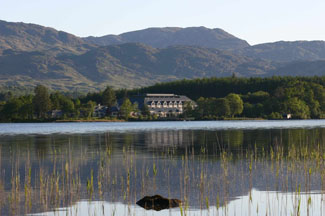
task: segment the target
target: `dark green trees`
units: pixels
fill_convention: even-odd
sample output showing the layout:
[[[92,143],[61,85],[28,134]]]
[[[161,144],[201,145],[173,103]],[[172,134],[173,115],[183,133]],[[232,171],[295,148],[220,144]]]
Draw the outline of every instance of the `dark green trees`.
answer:
[[[109,108],[110,108],[116,104],[116,97],[115,92],[111,87],[107,86],[105,90],[103,91],[102,96],[102,104],[108,107]]]
[[[202,119],[208,119],[222,117],[226,117],[230,116],[230,108],[229,101],[225,98],[204,98],[202,97],[197,100],[197,106],[195,110],[194,111],[196,117]]]
[[[52,109],[61,110],[62,110],[64,114],[69,115],[73,114],[75,111],[75,105],[73,101],[68,97],[58,92],[56,92],[50,95],[50,96],[52,107]]]
[[[325,77],[281,77],[259,78],[209,78],[162,83],[153,86],[140,89],[130,90],[119,90],[115,91],[108,86],[104,91],[89,93],[84,96],[76,96],[72,98],[70,93],[54,92],[49,95],[48,89],[44,86],[40,85],[34,89],[34,94],[19,96],[12,94],[7,90],[3,93],[0,93],[0,121],[9,121],[46,120],[48,110],[60,110],[63,112],[52,112],[55,113],[61,113],[58,118],[64,117],[75,118],[92,117],[93,112],[96,104],[102,104],[109,107],[116,105],[116,94],[120,99],[144,93],[170,93],[189,96],[188,97],[196,101],[198,106],[193,110],[189,109],[192,108],[185,103],[183,117],[189,117],[199,119],[220,119],[234,117],[238,117],[280,119],[287,114],[291,114],[293,118],[299,119],[312,118],[325,118]],[[142,116],[150,116],[148,107],[142,105],[140,111],[129,101],[125,100],[120,113],[123,118],[128,119],[131,112],[138,113],[141,111]]]
[[[131,102],[128,98],[125,98],[122,105],[121,104],[120,110],[120,114],[125,120],[129,120],[127,119],[131,116],[130,115],[134,108],[132,103]]]
[[[49,95],[48,90],[45,86],[41,85],[38,85],[34,90],[35,95],[33,101],[34,106],[34,110],[38,118],[44,118],[46,117],[46,113],[50,110],[51,106],[51,103]]]
[[[147,104],[143,104],[143,106],[141,110],[141,115],[147,117],[149,117],[150,116],[150,112],[149,108]]]
[[[215,103],[216,113],[218,116],[225,117],[230,115],[231,113],[229,102],[226,98],[220,98],[216,99]]]

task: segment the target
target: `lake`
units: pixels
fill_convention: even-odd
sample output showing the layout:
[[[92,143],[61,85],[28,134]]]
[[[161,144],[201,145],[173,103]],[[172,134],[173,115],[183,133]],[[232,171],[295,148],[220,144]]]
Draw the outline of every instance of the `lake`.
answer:
[[[0,215],[188,215],[325,215],[325,120],[284,120],[282,121],[220,121],[166,122],[46,123],[0,124]],[[159,211],[147,210],[135,204],[145,196],[151,196],[157,194],[170,198],[176,198],[182,201],[182,206]]]

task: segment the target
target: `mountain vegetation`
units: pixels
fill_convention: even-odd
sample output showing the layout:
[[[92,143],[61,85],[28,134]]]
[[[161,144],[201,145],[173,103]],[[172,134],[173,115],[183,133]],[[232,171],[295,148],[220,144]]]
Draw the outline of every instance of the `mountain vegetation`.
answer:
[[[16,89],[26,92],[32,92],[35,86],[42,84],[53,90],[82,92],[97,91],[104,88],[108,85],[116,89],[121,88],[129,89],[139,87],[152,85],[156,83],[176,80],[209,77],[257,77],[280,76],[323,76],[325,71],[325,41],[311,41],[279,42],[262,44],[251,46],[245,41],[234,36],[220,29],[210,29],[203,27],[179,28],[175,27],[163,28],[152,28],[115,35],[81,38],[65,32],[33,24],[17,23],[0,21],[0,92]]]
[[[268,60],[279,62],[305,61],[310,61],[325,60],[325,41],[292,41],[294,42],[278,41],[280,42],[260,44],[243,48],[244,49],[239,49],[235,51],[238,54],[254,58],[262,58]]]
[[[141,44],[137,44],[131,43],[97,48],[80,55],[62,55],[60,56],[48,55],[42,52],[5,52],[0,58],[0,82],[4,85],[14,85],[31,86],[39,84],[45,84],[52,89],[61,90],[67,90],[78,89],[79,91],[103,88],[108,84],[113,87],[118,88],[128,88],[151,85],[157,82],[161,82],[187,78],[188,79],[203,77],[225,77],[234,74],[241,76],[257,76],[266,75],[268,71],[276,68],[268,61],[239,56],[226,51],[196,47],[178,46],[170,47],[163,49],[157,49]]]

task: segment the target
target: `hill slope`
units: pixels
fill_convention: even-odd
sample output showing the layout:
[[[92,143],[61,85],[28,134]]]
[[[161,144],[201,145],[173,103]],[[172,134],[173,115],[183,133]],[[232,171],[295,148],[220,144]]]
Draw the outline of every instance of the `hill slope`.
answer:
[[[130,88],[149,85],[159,82],[169,81],[186,78],[188,79],[206,77],[223,77],[235,74],[242,77],[279,75],[302,76],[325,75],[325,41],[315,41],[277,42],[250,46],[247,42],[237,38],[220,29],[210,29],[203,27],[181,28],[153,28],[116,35],[111,35],[98,38],[90,37],[83,39],[67,33],[38,25],[0,21],[0,85],[21,86],[32,87],[40,83],[45,84],[54,89],[68,90],[75,89],[86,91],[101,88],[108,84],[118,88]],[[142,42],[150,45],[136,43],[124,43],[129,42]],[[108,46],[98,46],[107,44],[116,44]]]
[[[85,41],[96,44],[102,46],[117,44],[128,43],[130,42],[141,43],[157,48],[165,48],[169,46],[177,45],[181,45],[196,46],[207,48],[214,48],[226,50],[243,48],[250,46],[247,42],[236,37],[228,33],[221,29],[211,29],[203,27],[191,27],[187,28],[167,27],[165,28],[151,28],[130,32],[125,33],[118,35],[108,35],[101,37],[90,37],[84,38]]]
[[[325,41],[296,41],[292,42],[280,41],[273,43],[266,43],[252,46],[241,49],[234,51],[238,54],[250,57],[257,58],[261,58],[273,61],[281,62],[300,61],[306,61],[325,60]]]
[[[269,75],[293,76],[325,76],[325,60],[320,60],[316,61],[303,61],[291,62],[280,65],[273,71],[269,71]]]
[[[268,61],[239,56],[225,51],[195,47],[181,46],[170,47],[163,49],[157,49],[141,44],[135,44],[134,43],[95,48],[81,55],[64,55],[58,56],[50,55],[40,52],[5,52],[3,56],[0,56],[0,84],[5,85],[11,84],[32,86],[38,83],[46,83],[54,89],[70,89],[74,87],[85,89],[90,89],[101,88],[108,84],[117,87],[129,88],[149,85],[159,82],[168,81],[187,78],[210,77],[214,76],[218,77],[231,76],[234,72],[239,76],[256,76],[267,75],[267,72],[276,68]]]
[[[80,53],[84,52],[90,48],[94,46],[87,43],[80,38],[68,33],[62,31],[58,31],[52,28],[44,27],[39,25],[22,23],[18,23],[2,21],[0,19],[0,55],[3,50],[10,49],[18,51],[43,51],[47,50],[48,52],[57,53]]]

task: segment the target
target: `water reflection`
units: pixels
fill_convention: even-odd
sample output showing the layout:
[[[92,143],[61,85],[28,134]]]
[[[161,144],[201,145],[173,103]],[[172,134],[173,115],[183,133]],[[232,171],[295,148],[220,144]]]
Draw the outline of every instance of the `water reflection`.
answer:
[[[290,196],[294,194],[301,196],[303,192],[319,191],[312,200],[314,212],[321,214],[320,210],[323,203],[322,193],[324,192],[325,129],[321,128],[308,129],[228,130],[161,130],[83,134],[18,135],[14,136],[4,135],[0,137],[0,172],[0,211],[3,215],[47,212],[72,206],[79,212],[86,207],[90,209],[101,206],[110,209],[114,206],[122,206],[138,213],[140,210],[134,206],[135,202],[146,195],[160,194],[166,197],[178,198],[185,203],[184,210],[192,212],[206,212],[211,208],[223,215],[227,214],[232,215],[238,210],[233,203],[253,203],[250,212],[264,212],[271,208],[263,199],[267,199],[271,203],[276,203],[280,196],[294,204],[297,196]],[[273,215],[280,212],[295,212],[298,206],[287,207],[287,211],[282,210],[282,207],[275,207]],[[301,202],[301,210],[310,206]],[[172,210],[178,214],[180,210]],[[115,211],[121,211],[119,207]]]
[[[239,197],[235,200],[231,201],[228,205],[219,207],[215,206],[200,210],[196,209],[191,209],[183,212],[179,209],[164,210],[159,212],[155,211],[147,211],[134,205],[127,206],[122,203],[113,203],[102,201],[80,201],[68,208],[60,208],[53,212],[48,212],[40,214],[34,214],[32,215],[61,216],[77,216],[99,215],[97,216],[106,215],[144,215],[161,216],[170,215],[172,216],[185,214],[189,216],[214,215],[249,215],[253,216],[264,215],[284,216],[291,215],[307,215],[320,216],[325,213],[325,195],[320,192],[308,194],[288,193],[274,192],[260,191],[252,189],[248,195]],[[300,202],[300,207],[298,212],[298,206]]]

